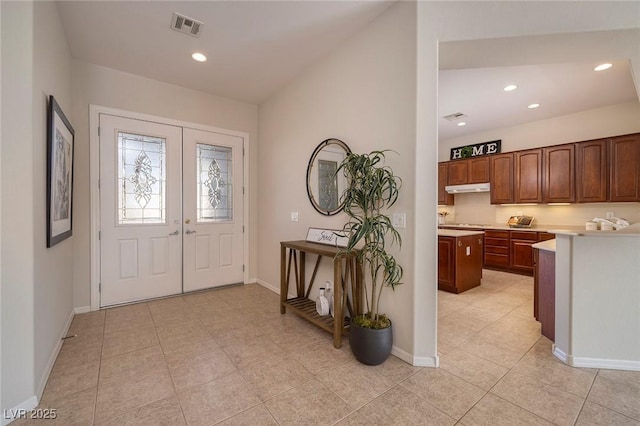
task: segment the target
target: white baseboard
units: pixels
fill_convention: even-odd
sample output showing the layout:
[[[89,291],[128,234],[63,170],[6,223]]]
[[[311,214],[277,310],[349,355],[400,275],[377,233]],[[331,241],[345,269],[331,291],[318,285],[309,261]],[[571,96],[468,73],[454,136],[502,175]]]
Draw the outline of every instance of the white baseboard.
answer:
[[[260,279],[256,279],[256,282],[260,285],[276,293],[276,294],[280,294],[280,290],[279,286],[276,287],[265,281]]]
[[[621,360],[581,357],[576,357],[568,355],[554,345],[553,348],[553,355],[568,365],[573,367],[605,369],[635,371],[640,371],[640,361]]]
[[[29,411],[37,407],[38,403],[38,399],[35,395],[13,408],[3,410],[2,421],[2,426],[7,425],[15,420],[23,418],[28,418]]]
[[[431,357],[417,357],[401,349],[394,345],[392,349],[391,353],[398,358],[414,366],[427,367],[437,368],[439,365],[439,356]]]
[[[89,306],[81,306],[83,307],[78,307],[74,308],[74,313],[76,314],[80,314],[87,313],[91,312],[91,307]]]
[[[63,329],[57,344],[51,354],[44,373],[36,389],[36,395],[39,401],[42,397],[43,392],[52,370],[55,362],[62,346],[63,338],[67,335],[72,321],[75,314],[75,308],[71,313],[64,328]]]

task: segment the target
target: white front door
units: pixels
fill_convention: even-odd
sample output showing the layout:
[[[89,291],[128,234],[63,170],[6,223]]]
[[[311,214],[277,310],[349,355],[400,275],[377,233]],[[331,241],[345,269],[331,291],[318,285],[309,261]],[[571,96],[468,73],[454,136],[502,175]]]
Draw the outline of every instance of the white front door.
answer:
[[[183,278],[184,292],[243,282],[243,220],[244,216],[243,193],[243,141],[242,137],[184,128],[183,137],[183,225],[184,229],[183,256]]]
[[[101,216],[100,261],[101,306],[105,306],[181,293],[182,222],[181,165],[182,127],[129,119],[100,113],[100,210]]]

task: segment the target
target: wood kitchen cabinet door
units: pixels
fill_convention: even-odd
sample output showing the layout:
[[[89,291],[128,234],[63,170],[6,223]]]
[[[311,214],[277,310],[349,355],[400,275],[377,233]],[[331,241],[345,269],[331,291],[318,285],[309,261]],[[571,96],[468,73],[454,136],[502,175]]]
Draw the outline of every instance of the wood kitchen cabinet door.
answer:
[[[472,158],[467,160],[468,164],[468,174],[467,183],[471,184],[480,183],[484,183],[489,182],[489,172],[490,168],[489,161],[489,157],[482,157],[478,158]]]
[[[515,203],[539,203],[543,202],[542,189],[543,180],[542,175],[543,154],[542,149],[531,149],[533,150],[516,151],[515,156]]]
[[[510,266],[512,270],[517,270],[533,274],[534,263],[533,248],[531,246],[537,242],[537,232],[511,231],[510,240],[510,256],[511,262]]]
[[[456,251],[455,242],[455,238],[439,236],[438,239],[438,283],[439,289],[452,292],[455,292],[455,255]]]
[[[490,165],[489,169],[490,175],[490,200],[491,204],[509,204],[514,202],[514,155],[512,153],[494,155],[489,157]]]
[[[465,160],[459,160],[455,161],[448,162],[448,180],[447,178],[448,185],[460,185],[467,184],[468,176],[468,162]]]
[[[543,169],[544,173],[543,186],[543,202],[550,203],[571,203],[575,202],[575,166],[574,155],[575,149],[574,144],[563,145],[547,147],[543,149]]]
[[[448,175],[448,163],[438,163],[438,205],[454,205],[454,195],[446,193],[445,186],[447,185]]]
[[[613,138],[610,143],[610,186],[609,201],[614,202],[627,202],[640,201],[640,133]]]
[[[576,172],[576,200],[578,203],[599,202],[606,202],[608,197],[608,139],[597,140],[575,143]]]

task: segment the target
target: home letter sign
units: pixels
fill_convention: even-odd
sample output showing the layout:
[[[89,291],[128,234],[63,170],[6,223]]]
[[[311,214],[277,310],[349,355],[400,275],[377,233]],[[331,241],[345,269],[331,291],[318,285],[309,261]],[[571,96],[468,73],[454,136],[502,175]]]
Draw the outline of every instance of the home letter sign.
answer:
[[[497,154],[501,152],[501,140],[496,140],[494,141],[486,142],[477,144],[454,148],[451,149],[450,159],[453,160],[473,157],[486,155],[490,155]]]

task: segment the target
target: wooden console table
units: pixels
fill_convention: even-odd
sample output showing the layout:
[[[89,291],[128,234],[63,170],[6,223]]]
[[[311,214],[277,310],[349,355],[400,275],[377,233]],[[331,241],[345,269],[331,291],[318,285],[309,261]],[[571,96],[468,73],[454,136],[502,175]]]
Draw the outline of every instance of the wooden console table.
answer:
[[[283,315],[288,307],[293,312],[332,334],[335,348],[341,348],[342,334],[348,330],[349,325],[344,316],[347,310],[352,315],[362,312],[362,272],[355,255],[348,255],[343,253],[336,257],[342,248],[300,240],[281,242],[281,275],[280,298],[280,311]],[[334,304],[333,309],[334,317],[318,315],[316,311],[316,303],[308,298],[314,283],[317,271],[323,257],[328,257],[333,264],[334,274],[333,285]],[[306,253],[318,255],[310,281],[306,285],[305,272]],[[288,299],[292,262],[294,266],[296,287],[295,291],[296,297]]]

